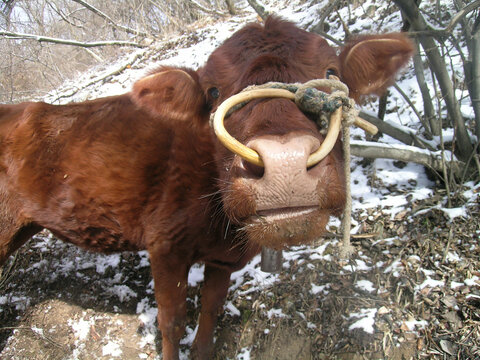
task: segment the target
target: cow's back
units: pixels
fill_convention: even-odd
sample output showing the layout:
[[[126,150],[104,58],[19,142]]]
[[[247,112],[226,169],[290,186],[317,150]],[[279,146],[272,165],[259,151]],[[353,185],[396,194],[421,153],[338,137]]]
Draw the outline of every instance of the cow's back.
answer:
[[[166,182],[168,160],[173,137],[171,128],[164,123],[155,120],[133,104],[128,95],[124,95],[81,103],[58,106],[41,103],[31,103],[1,107],[0,126],[4,125],[2,131],[1,165],[3,173],[2,184],[19,198],[22,205],[20,211],[23,217],[51,230],[57,235],[83,247],[105,251],[142,249],[142,216],[151,199],[162,192],[161,186]]]

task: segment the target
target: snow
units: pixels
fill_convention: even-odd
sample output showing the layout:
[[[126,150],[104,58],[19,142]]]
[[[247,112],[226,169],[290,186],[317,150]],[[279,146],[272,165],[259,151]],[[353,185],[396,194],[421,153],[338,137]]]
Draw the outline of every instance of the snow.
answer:
[[[360,329],[366,332],[366,333],[373,334],[374,332],[375,317],[377,312],[377,308],[371,308],[367,309],[363,309],[359,312],[350,314],[349,318],[356,318],[360,319],[356,321],[349,326],[349,330]]]
[[[90,332],[90,328],[92,325],[92,321],[88,320],[80,319],[78,321],[74,321],[71,319],[68,320],[68,325],[71,326],[77,340],[81,341],[86,340]]]
[[[173,65],[197,68],[206,62],[209,55],[218,45],[246,23],[255,19],[255,14],[246,7],[244,14],[216,24],[208,28],[195,31],[201,40],[189,47],[179,48],[157,56],[155,63],[141,64],[136,60],[148,52],[144,49],[133,51],[112,64],[95,68],[47,95],[44,100],[53,103],[63,103],[121,94],[129,90],[133,82],[158,65]],[[366,168],[355,157],[352,162],[352,185],[353,211],[363,214],[372,209],[380,208],[392,218],[409,207],[412,201],[426,199],[432,196],[434,184],[427,177],[422,166],[411,163],[400,169],[393,160],[376,159]],[[41,259],[25,271],[40,271],[48,274],[48,281],[73,271],[80,277],[87,277],[85,270],[93,269],[100,274],[107,274],[109,269],[117,270],[121,265],[121,254],[105,255],[80,252],[77,258],[58,259],[53,265]],[[136,312],[144,328],[140,344],[142,348],[155,342],[157,308],[148,297],[142,298],[128,285],[121,283],[121,276],[112,276],[108,281],[110,294],[124,303],[133,299],[137,302]],[[253,293],[267,290],[279,282],[279,275],[262,272],[259,267],[260,257],[256,256],[246,267],[232,274],[229,292],[235,294],[235,298],[246,297]],[[362,6],[351,10],[352,14],[345,8],[339,10],[342,17],[356,16],[357,20],[349,26],[352,32],[398,31],[402,20],[398,12],[386,15],[384,21],[378,23],[378,15],[360,17],[368,7],[374,4],[379,7],[378,14],[382,14],[389,5],[367,0]],[[334,260],[328,249],[338,247],[338,240],[324,240],[321,245],[306,247],[294,247],[284,252],[283,268],[288,270],[293,262],[320,260],[326,262]],[[285,2],[278,14],[307,27],[319,17],[317,12],[329,2],[324,0],[314,3],[297,1]],[[386,120],[390,125],[418,134],[418,121],[409,108],[402,105],[403,101],[397,92],[392,90],[391,107],[399,106],[400,110],[387,113]],[[383,263],[372,264],[366,257],[348,262],[342,269],[347,273],[361,273],[378,269],[395,277],[399,277],[399,271],[406,265],[396,258],[385,268]],[[348,330],[360,329],[370,334],[374,333],[377,308],[367,308],[348,316],[352,322]],[[71,328],[77,341],[84,341],[89,335],[93,319],[68,319],[68,324]],[[451,222],[460,217],[468,218],[468,206],[447,209],[443,202],[429,208],[416,212],[416,217],[434,209],[442,210]],[[418,108],[422,107],[422,99],[415,79],[408,77],[398,83]],[[12,294],[0,295],[0,305],[15,304],[17,309],[26,309],[32,299]],[[445,282],[434,278],[432,273],[422,270],[426,280],[415,286],[414,291],[421,291],[427,288],[442,288],[446,286]],[[204,264],[196,264],[190,270],[187,283],[191,287],[198,287],[203,281]],[[470,204],[479,200],[480,184],[465,183],[464,195]],[[61,245],[50,237],[41,239],[35,246],[39,252],[48,252],[57,250]],[[112,75],[113,81],[101,85],[86,85],[114,72],[125,63],[133,63],[132,67],[117,75]],[[102,349],[103,356],[122,357],[121,345],[110,340]],[[480,286],[480,278],[474,275],[460,282],[451,281],[450,288]],[[331,284],[311,284],[309,290],[312,295],[323,296],[328,295]],[[371,281],[360,279],[354,284],[359,290],[370,293],[379,291]],[[282,309],[264,309],[265,316],[270,319],[288,317]],[[428,324],[423,320],[409,320],[404,323],[410,331],[421,329]],[[228,316],[241,316],[240,311],[231,300],[223,306]],[[413,149],[385,136],[380,140],[383,146]],[[339,23],[333,23],[329,34],[336,38],[343,38],[343,29]],[[187,345],[192,343],[197,330],[187,327],[186,334],[181,343]],[[372,246],[379,244],[392,244],[396,241],[402,241],[401,237],[372,240]],[[251,348],[243,348],[237,355],[237,360],[250,360]],[[463,100],[460,111],[466,116],[472,116],[472,105]],[[461,258],[454,250],[445,254],[448,262],[460,262]],[[148,253],[141,251],[139,268],[149,267]],[[443,141],[450,141],[454,135],[452,129],[443,129]],[[70,97],[62,92],[74,85],[75,94]],[[329,226],[339,228],[339,220],[332,217]],[[395,186],[402,194],[394,193],[388,190],[388,186]],[[372,173],[381,184],[372,186]],[[410,257],[409,262],[421,263],[418,257]],[[435,145],[440,143],[440,138],[435,138],[429,143]],[[360,223],[351,232],[361,232]],[[414,149],[419,153],[431,153],[425,150]],[[149,291],[153,293],[153,283],[149,283]],[[363,136],[359,131],[354,130],[353,134]],[[308,323],[306,327],[315,328],[314,324]],[[158,50],[163,43],[155,44]],[[463,92],[456,95],[461,99]]]
[[[126,285],[115,285],[110,288],[110,292],[118,297],[121,303],[122,302],[127,301],[133,298],[137,297],[137,294]]]
[[[463,207],[453,208],[441,208],[442,211],[446,214],[447,214],[451,221],[457,217],[463,217],[467,218],[467,210],[465,206],[461,206]]]
[[[103,356],[107,356],[109,355],[115,357],[120,357],[122,354],[123,353],[120,347],[120,345],[114,342],[111,341],[106,344],[106,345],[102,347],[102,354]]]
[[[364,261],[360,259],[353,259],[349,264],[344,266],[343,269],[344,270],[350,272],[369,271],[371,268],[371,266],[368,266],[365,261]]]
[[[193,287],[199,285],[199,283],[203,282],[204,277],[203,275],[204,269],[204,265],[202,264],[194,264],[190,269],[188,277],[188,285]]]
[[[384,271],[385,273],[389,273],[392,272],[393,276],[398,277],[398,272],[395,270],[400,269],[403,267],[403,266],[400,259],[397,259],[391,263]]]
[[[43,329],[39,328],[35,326],[32,326],[31,329],[33,332],[41,336],[44,336],[44,332]]]
[[[475,275],[470,278],[464,280],[465,285],[470,286],[479,286],[480,284],[480,278],[477,276]]]
[[[196,329],[191,329],[191,328],[187,326],[185,331],[186,335],[181,339],[180,344],[185,345],[191,346],[193,343],[195,337],[198,330],[198,325],[194,328]]]
[[[419,330],[425,328],[428,324],[428,322],[424,320],[413,320],[415,319],[406,321],[403,323],[409,331],[414,331],[417,329]]]
[[[423,281],[420,285],[418,285],[414,288],[416,292],[417,291],[422,290],[427,287],[432,288],[440,287],[444,287],[445,285],[444,281],[440,280],[436,280],[429,277],[427,277],[427,279]]]
[[[236,360],[250,360],[251,358],[250,354],[252,350],[246,347],[244,348],[242,348],[237,356]]]
[[[282,318],[287,317],[287,315],[283,313],[283,310],[281,309],[270,309],[266,311],[268,319],[272,319],[273,317]]]
[[[457,281],[452,281],[451,284],[451,288],[454,289],[460,287],[464,285],[464,283],[456,282]]]
[[[310,292],[314,295],[316,295],[320,293],[326,294],[329,292],[325,289],[327,289],[331,286],[329,284],[323,285],[317,286],[319,285],[311,284],[311,288]]]
[[[150,305],[150,298],[142,298],[137,305],[136,312],[138,315],[140,321],[144,326],[144,332],[141,340],[139,343],[140,348],[144,348],[148,345],[152,345],[155,343],[156,333],[156,322],[158,310],[156,305]]]
[[[226,312],[227,311],[230,315],[235,316],[241,316],[241,314],[237,307],[235,307],[231,301],[229,301],[225,304],[224,308]]]
[[[448,208],[442,203],[435,206],[428,208],[422,210],[417,212],[416,215],[421,215],[430,211],[433,209],[437,209],[440,210],[446,214],[450,220],[451,221],[458,217],[462,217],[466,218],[468,217],[468,213],[467,208],[465,205],[461,207],[453,208]]]
[[[355,286],[361,290],[369,292],[374,292],[376,289],[371,281],[367,280],[358,280],[355,284]]]

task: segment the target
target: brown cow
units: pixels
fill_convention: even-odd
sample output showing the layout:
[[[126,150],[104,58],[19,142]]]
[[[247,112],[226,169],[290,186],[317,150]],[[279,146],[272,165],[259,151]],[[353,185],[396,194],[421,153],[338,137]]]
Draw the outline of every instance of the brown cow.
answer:
[[[34,234],[44,228],[49,229],[55,236],[89,250],[105,252],[145,249],[149,252],[158,308],[158,322],[163,338],[163,359],[178,359],[179,342],[185,328],[187,275],[190,267],[197,262],[205,262],[205,280],[202,292],[202,307],[193,352],[200,359],[210,359],[213,349],[213,335],[217,314],[222,307],[232,271],[240,269],[265,245],[275,248],[311,241],[321,236],[330,215],[340,215],[345,201],[340,139],[330,154],[318,164],[307,169],[306,158],[324,141],[317,125],[288,99],[264,99],[252,101],[225,120],[226,127],[233,136],[259,153],[265,168],[250,164],[227,150],[216,139],[209,125],[210,114],[221,102],[249,85],[271,81],[302,82],[335,74],[348,86],[355,99],[365,94],[380,93],[391,83],[395,74],[408,60],[412,51],[412,45],[400,34],[361,37],[349,43],[339,54],[324,39],[276,18],[269,18],[264,25],[251,24],[236,33],[213,53],[204,67],[197,71],[164,67],[136,82],[131,93],[81,103],[58,106],[41,103],[27,103],[0,106],[0,265]]]

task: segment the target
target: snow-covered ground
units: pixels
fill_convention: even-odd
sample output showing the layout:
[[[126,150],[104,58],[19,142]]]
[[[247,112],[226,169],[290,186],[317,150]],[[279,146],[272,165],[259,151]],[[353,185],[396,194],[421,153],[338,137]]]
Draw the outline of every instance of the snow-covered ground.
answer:
[[[192,34],[183,35],[125,55],[113,64],[97,66],[47,95],[44,100],[53,103],[63,103],[119,94],[129,91],[133,82],[158,64],[169,64],[199,68],[218,45],[246,23],[256,20],[256,15],[244,1],[236,5],[243,9],[240,15],[219,20],[194,31],[196,41],[191,41]],[[122,254],[106,255],[87,253],[65,244],[44,233],[36,237],[32,249],[40,254],[25,268],[17,269],[26,277],[41,272],[43,280],[38,284],[38,293],[46,285],[55,283],[58,278],[77,278],[79,284],[86,284],[93,276],[107,298],[129,305],[143,328],[135,339],[137,348],[146,350],[138,354],[139,358],[151,358],[156,334],[155,324],[156,306],[153,300],[153,284],[127,275],[122,271],[129,259]],[[424,209],[413,209],[412,204],[434,197],[434,184],[427,176],[422,166],[410,163],[400,168],[394,161],[379,159],[365,165],[361,158],[352,160],[353,225],[352,234],[362,234],[365,230],[365,221],[373,222],[379,212],[393,220],[405,216],[411,221],[434,209],[444,212],[448,218],[447,224],[453,224],[455,219],[472,216],[469,208],[478,203],[479,184],[467,183],[462,194],[467,201],[453,209],[445,208],[446,198],[440,197],[436,203]],[[256,257],[243,269],[232,275],[229,298],[225,305],[226,315],[233,318],[242,316],[237,303],[255,293],[267,292],[282,280],[282,275],[262,273],[259,266],[260,258]],[[348,24],[351,32],[372,32],[399,31],[401,24],[399,11],[391,11],[392,3],[369,0],[356,8],[338,10],[343,19],[356,19]],[[358,278],[353,285],[358,292],[380,294],[386,290],[362,275],[369,272],[381,272],[393,278],[402,276],[402,270],[409,266],[399,258],[387,263],[375,263],[368,253],[360,253],[340,268],[340,275],[357,274]],[[310,262],[319,261],[325,263],[338,261],[330,249],[338,247],[338,240],[330,239],[316,245],[296,247],[284,252],[283,272],[295,279],[295,268],[303,264],[308,270]],[[318,13],[329,1],[267,1],[267,9],[308,29],[318,17]],[[83,316],[63,319],[74,339],[75,348],[69,358],[86,358],[82,355],[87,339],[95,335],[95,324],[102,321],[102,316],[83,311]],[[380,325],[376,322],[389,311],[389,304],[378,302],[343,315],[349,322],[348,331],[361,331],[372,335]],[[478,267],[468,276],[447,284],[431,269],[419,267],[415,270],[422,274],[424,281],[415,285],[414,292],[425,292],[429,289],[443,289],[447,287],[470,287],[472,296],[478,296],[480,281]],[[396,111],[387,111],[386,121],[409,127],[415,131],[419,129],[418,120],[399,94],[393,89],[388,107]],[[19,314],[37,301],[20,286],[8,287],[0,293],[0,313],[7,304],[15,307]],[[101,339],[101,355],[107,358],[125,358],[125,344],[118,340],[115,334],[106,332]],[[411,69],[407,69],[398,84],[420,109],[422,100]],[[388,245],[407,242],[405,234],[400,231],[398,235],[386,238],[378,235],[371,243],[372,247],[385,246],[388,253]],[[130,273],[148,273],[149,263],[147,253],[141,252],[129,266]],[[320,297],[325,296],[338,284],[318,282],[306,284],[310,294]],[[255,303],[255,308],[269,319],[290,317],[281,308],[267,308],[263,303]],[[406,330],[416,333],[427,326],[430,320],[412,316],[404,321]],[[189,285],[196,288],[203,280],[203,266],[197,265],[192,268],[189,275]],[[337,19],[330,23],[329,34],[340,40],[344,36],[341,24]],[[445,254],[447,261],[461,263],[462,254],[451,249]],[[237,352],[236,359],[251,359],[252,346],[246,346]],[[191,345],[196,329],[189,326],[182,344]],[[463,100],[461,109],[465,115],[472,116],[472,108]],[[47,261],[40,255],[49,253],[63,254]],[[329,227],[333,231],[339,227],[339,220],[332,218]],[[33,332],[44,338],[46,329],[32,327]],[[396,140],[383,136],[379,141],[397,145]],[[15,341],[11,339],[5,348],[11,355]],[[198,294],[188,298],[196,307],[198,303]],[[368,110],[375,111],[375,103],[365,105]],[[174,49],[166,50],[166,43],[175,43]],[[354,130],[352,136],[365,136],[358,130]],[[96,294],[86,293],[80,296],[95,298]],[[125,326],[120,318],[114,318],[118,325]],[[409,260],[414,264],[418,260],[413,254]],[[308,323],[306,327],[315,328],[316,324]],[[181,356],[187,359],[188,349]],[[16,329],[12,338],[21,330]]]

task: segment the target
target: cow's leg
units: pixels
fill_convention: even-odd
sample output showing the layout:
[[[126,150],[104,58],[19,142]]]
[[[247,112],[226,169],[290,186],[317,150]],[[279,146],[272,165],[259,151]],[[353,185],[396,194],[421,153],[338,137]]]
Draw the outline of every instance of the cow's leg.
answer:
[[[223,306],[228,289],[230,280],[231,271],[229,270],[208,265],[205,265],[205,278],[202,290],[202,299],[201,297],[202,306],[200,315],[198,331],[194,341],[193,348],[194,359],[212,359],[213,349],[213,337],[218,315]]]
[[[155,296],[158,307],[158,324],[159,328],[162,333],[162,351],[164,360],[178,360],[179,356],[179,342],[185,331],[186,321],[186,300],[188,273],[189,265],[182,263],[182,259],[175,258],[171,255],[157,256],[151,252],[150,258],[152,273],[154,280]]]
[[[23,220],[13,212],[9,204],[5,199],[0,197],[0,266],[2,266],[10,255],[24,244],[27,240],[38,232],[42,230],[42,227]]]

